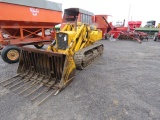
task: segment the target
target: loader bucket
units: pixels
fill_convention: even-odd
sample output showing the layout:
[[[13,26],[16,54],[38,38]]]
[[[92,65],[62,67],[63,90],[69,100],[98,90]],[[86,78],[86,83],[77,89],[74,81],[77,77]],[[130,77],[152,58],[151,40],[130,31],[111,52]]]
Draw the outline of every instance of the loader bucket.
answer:
[[[17,91],[21,89],[21,90],[20,94],[24,93],[28,91],[32,91],[29,89],[32,88],[33,85],[36,89],[35,89],[26,96],[29,96],[34,93],[36,93],[39,89],[44,89],[44,91],[42,90],[42,93],[38,94],[39,95],[35,97],[31,100],[34,100],[42,94],[46,92],[52,91],[51,93],[47,98],[53,94],[55,95],[57,94],[72,81],[75,75],[76,67],[73,59],[72,56],[69,56],[64,54],[56,53],[48,51],[40,50],[32,48],[22,47],[19,64],[17,72],[17,75],[13,77],[15,78],[19,78],[19,82],[13,83],[17,80],[13,80],[5,85],[5,86],[9,86],[9,88],[15,88]],[[28,87],[23,90],[23,88],[26,84],[30,84]],[[5,82],[9,81],[8,79],[7,81],[3,81]],[[12,84],[11,86],[9,85]]]

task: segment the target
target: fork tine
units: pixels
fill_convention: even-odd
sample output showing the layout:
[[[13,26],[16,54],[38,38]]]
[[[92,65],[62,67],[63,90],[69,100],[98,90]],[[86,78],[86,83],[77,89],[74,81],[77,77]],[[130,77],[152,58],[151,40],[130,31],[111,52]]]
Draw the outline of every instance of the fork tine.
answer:
[[[19,93],[19,95],[25,92],[31,88],[37,83],[35,82],[33,82],[30,86]]]
[[[33,81],[27,81],[26,83],[21,86],[20,86],[17,88],[13,90],[13,92],[23,87]]]
[[[44,93],[49,91],[50,89],[51,88],[47,89],[38,94],[37,96],[31,99],[33,101],[43,94]]]
[[[56,90],[55,90],[52,92],[46,97],[41,101],[38,103],[38,107],[40,105],[49,98],[52,94],[56,92]]]
[[[13,78],[17,77],[21,74],[18,74],[14,76],[11,78],[9,78],[1,82],[0,83],[0,84],[7,81],[12,79]]]
[[[28,81],[29,80],[22,79],[24,80],[20,81],[17,83],[9,87],[9,89],[10,89],[20,84],[20,83]]]
[[[42,87],[43,87],[43,84],[40,85],[40,86],[31,92],[27,95],[24,97],[28,97],[29,96],[38,90]]]

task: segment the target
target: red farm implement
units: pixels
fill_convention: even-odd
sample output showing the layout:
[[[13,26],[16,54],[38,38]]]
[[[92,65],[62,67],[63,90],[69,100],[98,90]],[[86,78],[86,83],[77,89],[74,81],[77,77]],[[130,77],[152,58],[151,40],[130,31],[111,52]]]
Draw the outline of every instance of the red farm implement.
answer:
[[[136,31],[129,32],[125,31],[127,32],[120,32],[119,36],[118,37],[119,40],[135,40],[139,42],[139,43],[143,43],[142,42],[145,38],[148,42],[148,35],[146,33],[140,32],[134,32]]]

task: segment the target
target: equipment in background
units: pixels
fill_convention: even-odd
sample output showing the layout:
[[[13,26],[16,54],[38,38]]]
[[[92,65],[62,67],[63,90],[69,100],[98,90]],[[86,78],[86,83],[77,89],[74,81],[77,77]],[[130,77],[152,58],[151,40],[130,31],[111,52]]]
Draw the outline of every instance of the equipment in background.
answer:
[[[128,21],[128,26],[130,31],[134,31],[136,29],[134,28],[139,28],[141,26],[142,22],[143,21]]]
[[[102,31],[92,27],[88,25],[79,23],[76,25],[70,23],[65,25],[61,31],[56,33],[56,40],[52,44],[48,46],[47,50],[40,50],[26,47],[22,47],[19,64],[17,72],[17,75],[1,83],[4,86],[15,91],[20,94],[26,94],[25,97],[31,97],[33,102],[36,98],[40,98],[41,100],[38,105],[42,103],[48,98],[53,95],[56,95],[64,88],[71,83],[75,76],[76,68],[81,70],[85,68],[93,62],[93,61],[101,56],[103,52],[103,44],[96,42],[102,38]],[[41,97],[46,95],[45,99],[41,99]]]
[[[48,1],[44,0],[38,0],[38,4],[37,1],[29,0],[25,1],[21,0],[1,0],[0,3],[0,12],[1,10],[0,19],[0,49],[2,49],[1,56],[4,61],[8,63],[14,63],[19,61],[19,55],[20,49],[19,47],[26,45],[34,45],[37,49],[42,48],[44,44],[49,44],[55,39],[55,35],[54,26],[61,23],[62,21],[62,5],[58,3]],[[53,31],[51,33],[50,31],[53,27]]]
[[[155,33],[158,32],[159,32],[160,28],[159,27],[159,23],[157,27],[154,25],[156,25],[156,21],[154,20],[150,20],[152,21],[147,21],[146,25],[143,27],[135,28],[135,31],[138,32],[146,32],[144,33],[149,34],[147,35],[151,38],[153,38]]]
[[[70,23],[74,24],[75,22],[79,22],[87,24],[92,24],[92,16],[95,14],[91,12],[80,8],[66,8],[68,9],[64,9],[64,13],[61,26],[60,28],[63,29],[63,26],[64,28],[65,24]]]
[[[146,26],[145,24],[144,28],[155,28],[155,25],[156,21],[152,20],[151,21],[147,21]]]
[[[112,22],[108,23],[107,21],[108,17],[109,16],[111,15],[94,15],[92,18],[93,23],[97,26],[97,28],[102,30],[103,37],[104,39],[108,39],[112,36],[114,37],[112,38],[117,38],[119,36],[120,32],[124,32],[128,30],[128,27],[123,26],[125,25],[125,21],[124,19],[123,23],[117,22],[118,23],[114,26],[113,27]]]
[[[103,38],[105,39],[106,37],[106,33],[107,33],[111,30],[111,26],[108,22],[104,21],[107,20],[109,15],[96,15],[92,16],[92,21],[93,25],[94,25],[99,29],[102,31]]]
[[[109,15],[103,16],[105,15],[96,15],[100,18],[96,20],[96,23],[100,23],[99,24],[103,22],[99,22],[101,18],[101,20],[105,23],[102,24],[106,27],[103,27],[104,29],[103,28],[104,33],[103,34],[105,39],[107,39],[111,37],[116,38],[117,38],[120,33],[120,32],[127,31],[128,27],[124,27],[125,23],[125,19],[123,22],[124,23],[119,24],[119,23],[115,25],[117,26],[113,26],[111,21],[109,24],[107,20],[108,16]],[[101,28],[102,30],[102,26]]]
[[[97,28],[102,30],[103,38],[106,39],[113,38],[124,39],[128,39],[137,40],[140,44],[144,39],[148,40],[148,35],[146,33],[142,32],[134,32],[134,30],[138,27],[140,27],[141,23],[141,21],[129,21],[128,23],[128,27],[123,26],[125,25],[125,19],[124,21],[120,23],[119,21],[114,27],[111,22],[109,24],[107,21],[109,15],[94,15],[92,18],[93,23],[97,26]]]
[[[128,23],[128,27],[124,27],[125,23],[125,19],[122,25],[120,26],[115,27],[110,25],[107,21],[105,17],[102,16],[102,17],[106,23],[108,27],[108,29],[109,29],[105,35],[106,40],[107,39],[111,37],[112,39],[112,37],[115,38],[122,40],[122,39],[127,40],[135,40],[139,42],[140,43],[142,43],[142,40],[146,39],[148,42],[148,35],[146,33],[142,32],[137,32],[133,31],[134,29],[133,30],[132,25],[134,24]],[[139,23],[137,26],[137,22],[136,25],[137,27],[141,25]]]
[[[160,39],[160,32],[155,32],[153,39],[155,41],[159,41]]]
[[[140,43],[142,43],[143,40],[147,40],[148,42],[148,35],[146,33],[142,32],[136,32],[135,29],[140,27],[142,23],[142,21],[129,21],[128,24],[128,30],[126,31],[119,32],[121,33],[118,35],[118,39],[120,40],[124,39],[122,40],[135,40],[139,42]]]
[[[118,37],[119,40],[135,40],[139,42],[140,43],[142,43],[143,40],[147,40],[148,42],[148,35],[147,34],[143,32],[139,32],[131,31],[130,32],[126,31],[127,32],[121,32]]]

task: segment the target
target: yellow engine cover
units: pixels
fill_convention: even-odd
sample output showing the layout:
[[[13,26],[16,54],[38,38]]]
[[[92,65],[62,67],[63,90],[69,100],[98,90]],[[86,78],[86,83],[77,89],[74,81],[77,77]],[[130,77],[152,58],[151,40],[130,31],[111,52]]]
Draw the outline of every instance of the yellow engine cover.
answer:
[[[95,42],[102,39],[102,31],[100,30],[91,30],[90,35],[89,33],[90,39],[90,41]]]

